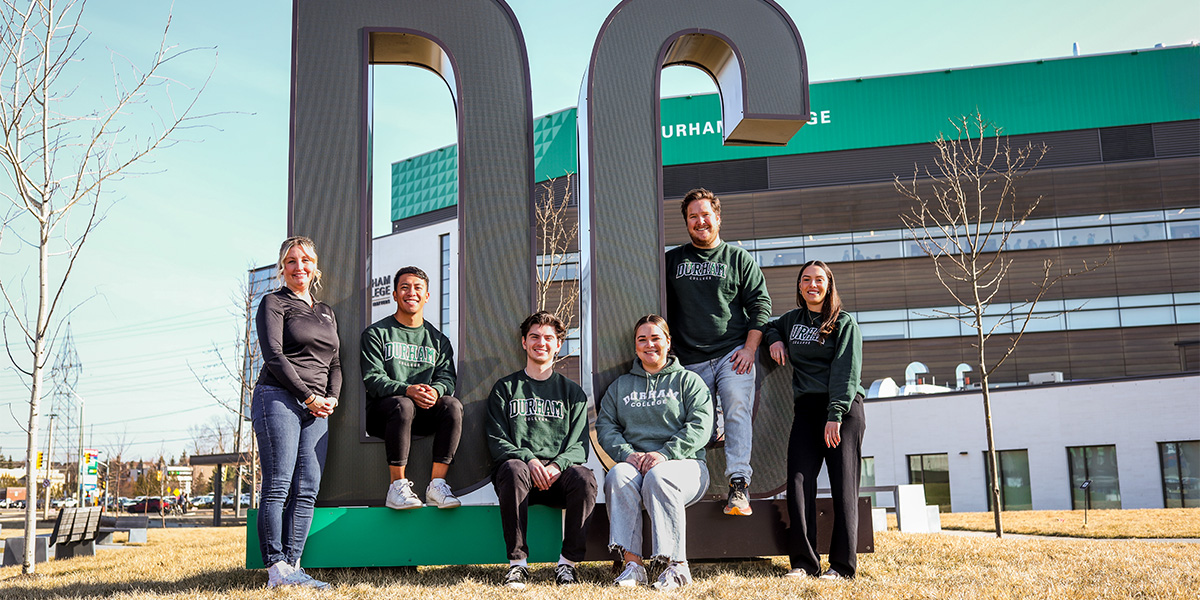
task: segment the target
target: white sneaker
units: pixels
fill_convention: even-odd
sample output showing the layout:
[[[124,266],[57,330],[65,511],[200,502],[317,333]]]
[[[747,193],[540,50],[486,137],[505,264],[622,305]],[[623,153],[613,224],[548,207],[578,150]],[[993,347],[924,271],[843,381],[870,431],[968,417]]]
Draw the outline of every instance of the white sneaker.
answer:
[[[267,588],[274,588],[284,584],[281,582],[295,571],[295,567],[285,562],[281,561],[268,567],[267,571],[268,575],[268,579]]]
[[[284,578],[282,585],[290,585],[300,587],[307,587],[317,589],[326,589],[330,587],[330,584],[316,579],[310,576],[301,568],[297,568],[292,574]]]
[[[653,588],[662,591],[676,589],[693,582],[690,571],[686,562],[671,562],[663,571],[660,575],[657,581],[653,584]]]
[[[819,576],[820,579],[827,580],[836,580],[847,579],[849,578],[832,568],[828,568],[824,573]]]
[[[422,502],[412,490],[412,482],[406,479],[399,479],[392,482],[388,490],[385,503],[387,507],[399,510],[417,508],[422,506]]]
[[[427,506],[436,506],[440,509],[446,509],[458,507],[462,504],[454,495],[452,491],[444,479],[433,479],[428,486],[426,492]]]
[[[631,561],[626,562],[624,571],[614,580],[614,584],[621,587],[634,587],[647,584],[647,574],[644,566]]]

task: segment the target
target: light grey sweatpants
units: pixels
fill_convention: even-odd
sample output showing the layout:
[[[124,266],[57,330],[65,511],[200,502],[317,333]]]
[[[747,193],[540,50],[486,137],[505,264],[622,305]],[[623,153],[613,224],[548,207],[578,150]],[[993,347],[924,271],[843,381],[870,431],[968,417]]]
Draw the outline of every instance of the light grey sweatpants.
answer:
[[[710,485],[708,469],[702,460],[668,460],[656,466],[643,476],[630,463],[620,462],[608,471],[604,484],[610,528],[609,548],[641,556],[643,540],[641,511],[644,507],[649,515],[651,526],[652,558],[668,561],[686,561],[686,522],[684,509],[699,500]]]

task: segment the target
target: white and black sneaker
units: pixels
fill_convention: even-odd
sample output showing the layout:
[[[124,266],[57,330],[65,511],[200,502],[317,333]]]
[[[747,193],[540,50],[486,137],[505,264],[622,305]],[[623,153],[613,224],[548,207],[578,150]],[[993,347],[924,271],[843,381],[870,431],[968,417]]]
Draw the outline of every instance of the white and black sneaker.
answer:
[[[556,585],[571,585],[579,583],[577,571],[575,567],[571,565],[563,563],[558,563],[555,568],[555,581]]]
[[[653,584],[653,588],[660,591],[673,590],[692,583],[692,579],[688,566],[686,562],[671,562],[663,571],[660,575],[657,581]]]
[[[514,589],[524,589],[529,578],[528,570],[526,566],[520,565],[511,565],[505,577],[503,586]]]
[[[820,579],[827,580],[839,580],[848,579],[850,578],[840,573],[833,568],[829,568],[823,573],[819,577]]]
[[[625,565],[625,568],[619,576],[614,580],[614,585],[622,587],[634,587],[647,584],[647,574],[644,566],[632,561],[628,561]]]
[[[399,479],[392,482],[388,490],[385,503],[387,507],[399,510],[418,508],[422,506],[422,502],[412,490],[412,484],[410,480],[406,479]]]
[[[436,506],[440,509],[444,509],[455,508],[461,506],[461,502],[455,497],[451,489],[444,479],[433,479],[428,486],[426,491],[427,505],[432,506]]]

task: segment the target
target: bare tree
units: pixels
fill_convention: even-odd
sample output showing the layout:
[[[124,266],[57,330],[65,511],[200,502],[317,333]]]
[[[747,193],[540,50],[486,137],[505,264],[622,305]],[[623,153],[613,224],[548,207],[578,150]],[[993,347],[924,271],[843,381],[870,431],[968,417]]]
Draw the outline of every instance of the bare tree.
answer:
[[[989,377],[1011,356],[1032,320],[1058,317],[1062,312],[1035,314],[1035,307],[1053,285],[1068,277],[1096,270],[1108,263],[1108,259],[1055,273],[1053,260],[1044,260],[1039,279],[1032,281],[1025,299],[1008,303],[1008,309],[989,311],[1014,260],[1005,253],[1011,235],[1034,213],[1042,198],[1026,198],[1017,194],[1017,183],[1040,162],[1049,148],[1044,144],[1011,148],[999,127],[976,113],[951,119],[955,132],[953,140],[940,133],[936,142],[935,172],[917,167],[910,182],[895,178],[895,189],[914,202],[911,212],[899,215],[910,235],[932,262],[939,281],[953,297],[962,310],[933,312],[953,319],[975,330],[976,365],[981,381],[988,452],[989,487],[997,537],[1002,537],[998,460],[993,431]],[[999,334],[1000,357],[989,362],[986,344]],[[1009,292],[1018,294],[1014,285]]]
[[[569,272],[570,265],[579,263],[574,250],[578,247],[578,220],[571,212],[571,188],[575,178],[569,174],[563,177],[551,179],[542,184],[543,189],[536,201],[535,212],[539,255],[537,259],[537,309],[551,311],[569,327],[574,322],[578,308],[579,293],[578,276]],[[556,194],[556,187],[562,187],[563,192]]]
[[[103,216],[107,186],[122,175],[132,175],[134,166],[168,143],[200,117],[193,112],[202,87],[188,90],[183,104],[172,102],[172,87],[181,87],[165,76],[166,65],[189,52],[167,45],[168,18],[158,47],[143,66],[118,56],[113,62],[114,84],[109,97],[97,99],[98,106],[73,115],[63,111],[89,103],[77,96],[78,77],[64,76],[73,63],[78,63],[87,35],[81,24],[85,0],[6,0],[0,11],[3,28],[0,39],[0,163],[9,181],[0,194],[11,205],[0,223],[0,243],[13,239],[18,249],[5,257],[36,253],[37,293],[28,296],[0,278],[0,292],[29,353],[22,361],[9,354],[9,359],[30,382],[27,460],[35,456],[45,367],[61,316],[56,314],[75,263],[90,234]],[[25,528],[26,546],[23,573],[34,573],[36,478],[29,477]],[[4,319],[6,344],[9,319]]]

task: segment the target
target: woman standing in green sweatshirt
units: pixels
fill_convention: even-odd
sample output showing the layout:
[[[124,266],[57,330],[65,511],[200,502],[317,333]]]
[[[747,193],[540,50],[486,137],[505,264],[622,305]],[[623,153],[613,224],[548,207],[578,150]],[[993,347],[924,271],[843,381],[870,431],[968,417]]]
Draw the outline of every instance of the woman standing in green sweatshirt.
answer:
[[[822,261],[811,261],[802,266],[797,284],[797,307],[766,325],[765,337],[772,358],[781,365],[791,362],[795,409],[787,457],[787,503],[791,525],[789,529],[789,553],[792,568],[788,577],[819,576],[827,579],[854,578],[856,571],[857,510],[862,440],[865,429],[863,402],[865,392],[861,385],[862,337],[856,322],[842,307],[831,270]],[[822,574],[817,552],[816,507],[817,478],[823,463],[827,464],[834,504],[834,521],[829,560],[830,568]]]
[[[653,587],[660,589],[674,589],[692,582],[686,559],[685,507],[699,500],[708,487],[710,477],[704,459],[704,445],[709,441],[713,424],[712,396],[700,376],[683,368],[676,357],[670,355],[670,331],[665,319],[655,314],[640,318],[635,328],[636,359],[629,373],[620,377],[609,386],[601,402],[595,426],[599,445],[616,463],[607,473],[604,484],[610,523],[610,549],[621,552],[626,566],[614,583],[619,586],[645,585],[647,577],[643,562],[642,507],[650,516],[651,558],[668,564]]]

